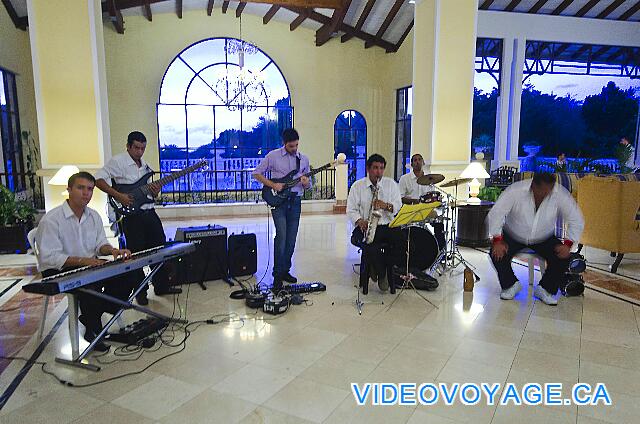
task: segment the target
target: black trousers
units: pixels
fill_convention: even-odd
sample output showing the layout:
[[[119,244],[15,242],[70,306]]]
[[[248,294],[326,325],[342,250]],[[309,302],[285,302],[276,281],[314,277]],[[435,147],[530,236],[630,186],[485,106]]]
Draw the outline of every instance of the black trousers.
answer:
[[[166,244],[166,238],[162,224],[155,210],[147,210],[135,215],[124,217],[122,221],[122,229],[125,236],[127,248],[134,253],[140,251],[162,245]],[[169,285],[168,278],[165,267],[161,267],[154,276],[153,280],[154,286],[156,291],[163,291],[167,290]],[[141,282],[144,278],[144,273],[141,268],[140,270],[135,271],[135,279]]]
[[[395,292],[395,288],[393,276],[393,265],[402,266],[404,247],[406,240],[400,228],[389,228],[388,225],[378,225],[373,242],[370,244],[365,244],[361,242],[364,236],[359,227],[356,227],[352,235],[352,243],[362,249],[360,268],[360,276],[359,281],[360,287],[368,287],[369,279],[369,265],[373,265],[376,269],[379,276],[386,272],[387,278],[391,293]]]
[[[77,296],[81,314],[86,327],[92,331],[99,331],[102,327],[101,317],[104,312],[115,314],[120,308],[120,306],[85,293],[75,292],[74,294]],[[128,300],[136,284],[134,272],[125,274],[85,286],[82,288],[98,291],[124,301]],[[41,272],[44,278],[75,269],[75,267],[60,270],[51,269]]]
[[[441,250],[445,248],[446,246],[446,239],[445,235],[444,224],[442,223],[432,223],[431,226],[433,227],[434,231],[434,235],[437,241],[439,249]]]
[[[517,280],[512,268],[511,262],[514,256],[520,251],[526,248],[531,249],[546,261],[546,270],[539,284],[548,292],[553,295],[557,293],[559,286],[566,284],[566,274],[569,264],[569,258],[562,259],[557,256],[554,250],[556,246],[563,243],[557,237],[553,236],[537,244],[526,245],[515,240],[506,230],[503,234],[504,240],[508,247],[507,253],[499,260],[496,260],[490,252],[490,256],[498,275],[499,281],[503,290],[511,287]]]

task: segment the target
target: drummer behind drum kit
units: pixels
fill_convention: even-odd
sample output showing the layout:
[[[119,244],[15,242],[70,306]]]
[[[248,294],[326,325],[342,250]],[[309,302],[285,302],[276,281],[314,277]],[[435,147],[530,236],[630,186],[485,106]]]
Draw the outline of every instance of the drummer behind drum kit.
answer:
[[[439,202],[440,204],[425,220],[407,225],[403,230],[408,233],[408,227],[412,227],[409,251],[409,267],[413,269],[426,270],[442,275],[448,270],[452,273],[461,263],[471,269],[476,269],[464,259],[459,251],[456,241],[457,217],[457,186],[473,181],[468,178],[454,179],[436,187],[435,185],[444,181],[445,177],[440,174],[427,174],[417,178],[418,185],[432,186],[437,190],[429,192],[419,198],[419,203],[430,203]],[[427,224],[444,223],[445,246],[440,246]],[[449,194],[442,188],[455,188],[454,194]],[[475,275],[476,281],[480,278]]]

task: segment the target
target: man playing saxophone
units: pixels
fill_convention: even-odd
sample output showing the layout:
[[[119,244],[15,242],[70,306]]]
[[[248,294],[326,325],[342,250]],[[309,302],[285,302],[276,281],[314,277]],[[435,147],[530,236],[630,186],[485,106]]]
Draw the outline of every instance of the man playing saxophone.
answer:
[[[362,249],[360,272],[360,284],[363,294],[367,294],[370,274],[371,264],[375,269],[379,286],[382,291],[389,289],[391,293],[395,293],[395,287],[393,283],[392,272],[393,265],[401,266],[404,241],[403,234],[399,228],[389,228],[389,224],[402,206],[402,201],[398,185],[393,179],[383,176],[386,164],[386,160],[380,154],[372,154],[366,162],[367,176],[355,182],[350,190],[347,202],[347,215],[355,227],[351,240],[353,244]]]

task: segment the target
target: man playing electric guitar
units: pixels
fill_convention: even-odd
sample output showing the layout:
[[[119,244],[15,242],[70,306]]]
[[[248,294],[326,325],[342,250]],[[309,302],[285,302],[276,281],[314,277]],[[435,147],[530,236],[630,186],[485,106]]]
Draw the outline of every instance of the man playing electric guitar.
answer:
[[[96,174],[96,186],[101,190],[125,206],[131,205],[132,200],[129,195],[118,191],[109,184],[112,180],[117,184],[132,184],[152,170],[142,157],[145,151],[147,140],[143,133],[135,131],[128,134],[126,152],[114,156]],[[133,252],[136,252],[164,244],[166,239],[162,224],[153,207],[153,203],[141,205],[141,213],[122,217],[122,229],[125,235],[127,248]],[[156,295],[164,295],[181,293],[181,289],[169,286],[166,272],[163,266],[154,277],[154,290]],[[148,305],[147,293],[144,289],[136,298],[140,305]],[[152,196],[156,198],[161,188],[159,184],[152,183],[149,188]],[[141,274],[140,281],[145,277]],[[142,269],[138,273],[143,274]]]
[[[301,210],[301,198],[303,191],[311,185],[308,177],[302,176],[299,183],[292,187],[289,196],[278,206],[272,209],[272,215],[276,230],[274,245],[273,291],[277,293],[282,287],[283,281],[291,283],[297,282],[296,278],[290,274],[291,261],[295,248]],[[283,146],[268,153],[255,170],[253,176],[256,180],[277,192],[281,192],[285,187],[284,183],[271,181],[266,176],[269,172],[272,179],[282,178],[292,171],[297,169],[296,176],[310,172],[310,166],[308,157],[298,152],[299,135],[295,129],[290,128],[282,132]]]

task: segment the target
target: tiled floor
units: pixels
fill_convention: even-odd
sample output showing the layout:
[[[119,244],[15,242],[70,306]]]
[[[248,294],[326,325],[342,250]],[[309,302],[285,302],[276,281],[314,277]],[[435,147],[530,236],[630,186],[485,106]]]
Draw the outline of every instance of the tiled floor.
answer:
[[[301,225],[294,273],[304,281],[321,281],[329,287],[326,293],[307,296],[307,305],[294,306],[285,315],[275,318],[246,308],[242,302],[229,299],[230,288],[223,282],[210,282],[205,292],[195,285],[178,298],[178,313],[193,321],[213,318],[219,324],[194,326],[183,351],[158,362],[142,373],[83,388],[65,387],[43,373],[37,364],[30,369],[0,411],[1,423],[100,423],[105,422],[188,423],[344,423],[348,422],[387,423],[604,423],[638,422],[640,414],[640,309],[635,305],[589,289],[582,298],[562,298],[556,308],[531,300],[532,287],[528,286],[512,301],[501,301],[495,275],[485,253],[463,248],[464,257],[476,266],[480,278],[472,294],[462,293],[462,274],[441,276],[438,291],[423,294],[438,307],[431,306],[412,292],[403,293],[390,309],[393,296],[371,288],[361,317],[356,312],[353,265],[359,260],[356,250],[348,245],[350,229],[344,216],[304,216]],[[579,382],[606,384],[614,401],[610,407],[542,406],[464,406],[460,404],[410,407],[357,407],[351,393],[350,382],[453,382],[527,383],[561,382],[566,387]],[[64,298],[53,305],[45,332],[51,338],[38,359],[61,378],[81,386],[141,370],[179,347],[149,351],[136,361],[111,354],[90,361],[104,363],[99,373],[68,368],[54,363],[53,357],[70,353],[65,319],[56,332],[51,331],[67,307]],[[15,326],[39,321],[39,303],[20,293],[18,285],[8,289],[1,299],[3,309],[19,306],[24,315],[2,315],[2,354],[8,356],[7,343],[16,333]],[[259,278],[268,265],[267,216],[257,219],[216,220],[233,232],[257,232],[259,242]],[[634,283],[591,272],[586,277],[592,283],[632,293]],[[24,361],[13,360],[0,376],[0,397],[24,366]],[[171,314],[175,307],[171,299],[151,296],[150,308]],[[32,336],[17,354],[29,357],[39,344]],[[0,293],[16,279],[4,276],[0,282]],[[516,274],[527,282],[527,268],[516,265]],[[184,223],[166,222],[168,235]],[[28,281],[33,277],[11,271],[13,275]],[[133,321],[138,314],[126,312],[127,321]],[[30,323],[26,335],[36,331]],[[191,220],[190,225],[209,223]]]

